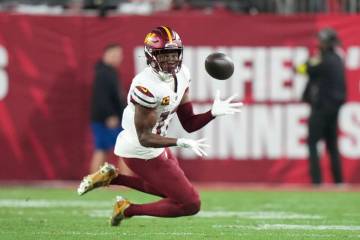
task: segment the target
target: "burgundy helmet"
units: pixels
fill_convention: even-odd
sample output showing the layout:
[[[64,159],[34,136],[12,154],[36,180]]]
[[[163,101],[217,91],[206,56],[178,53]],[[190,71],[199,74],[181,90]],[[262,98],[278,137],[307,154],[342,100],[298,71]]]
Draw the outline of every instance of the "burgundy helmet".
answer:
[[[165,26],[161,26],[154,29],[146,35],[144,42],[144,50],[147,61],[147,64],[153,68],[155,72],[163,72],[172,74],[178,72],[181,68],[182,61],[183,57],[183,47],[182,42],[179,35],[174,30],[169,27]],[[173,68],[170,69],[171,72],[168,72],[169,70],[162,69],[157,59],[157,56],[159,53],[174,52],[174,51],[178,53],[178,61]]]

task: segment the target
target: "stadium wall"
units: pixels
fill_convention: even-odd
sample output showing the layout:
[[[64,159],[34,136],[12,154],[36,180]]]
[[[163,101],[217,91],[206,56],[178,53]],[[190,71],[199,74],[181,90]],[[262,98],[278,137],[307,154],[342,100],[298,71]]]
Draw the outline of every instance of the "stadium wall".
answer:
[[[120,69],[126,92],[134,75],[145,65],[141,47],[146,33],[155,26],[168,25],[179,31],[185,45],[184,62],[190,69],[193,77],[191,94],[198,111],[209,108],[215,89],[220,89],[225,97],[237,91],[245,106],[243,113],[235,117],[217,119],[191,137],[206,137],[211,146],[208,158],[199,159],[188,150],[182,151],[174,149],[187,175],[195,181],[298,183],[308,183],[305,139],[307,134],[306,121],[309,111],[307,106],[299,102],[299,97],[306,81],[305,77],[294,74],[291,69],[295,65],[304,61],[315,50],[315,33],[323,26],[332,26],[338,31],[343,43],[348,80],[348,101],[340,115],[340,150],[344,160],[345,180],[350,183],[360,183],[360,37],[360,16],[327,15],[321,16],[242,16],[229,14],[213,15],[203,15],[179,12],[171,15],[141,16],[121,16],[102,18],[87,16],[39,16],[0,14],[0,149],[1,157],[0,180],[78,179],[87,173],[92,144],[89,125],[89,105],[92,77],[92,67],[105,45],[110,42],[117,42],[124,46],[126,60]],[[203,63],[206,55],[214,51],[223,51],[233,58],[236,68],[233,77],[226,81],[216,81],[206,74]],[[322,161],[326,181],[331,181],[328,160],[325,154]],[[170,133],[174,136],[188,136],[176,122]]]

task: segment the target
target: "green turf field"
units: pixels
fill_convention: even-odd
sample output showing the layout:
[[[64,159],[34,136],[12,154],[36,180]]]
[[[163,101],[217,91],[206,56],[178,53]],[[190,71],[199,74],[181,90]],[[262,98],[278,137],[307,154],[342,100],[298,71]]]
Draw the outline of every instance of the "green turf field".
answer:
[[[120,193],[131,200],[139,203],[146,202],[156,199],[148,195],[133,191],[126,190],[116,191],[109,189],[102,189],[93,191],[82,197],[76,196],[75,189],[27,188],[2,188],[0,190],[0,240],[49,239],[53,240],[64,239],[145,239],[244,239],[248,240],[257,239],[267,240],[294,239],[360,239],[360,192],[338,191],[334,192],[314,191],[228,191],[201,191],[202,210],[197,216],[168,219],[162,218],[137,217],[124,221],[120,227],[112,227],[108,226],[108,220],[116,194]]]

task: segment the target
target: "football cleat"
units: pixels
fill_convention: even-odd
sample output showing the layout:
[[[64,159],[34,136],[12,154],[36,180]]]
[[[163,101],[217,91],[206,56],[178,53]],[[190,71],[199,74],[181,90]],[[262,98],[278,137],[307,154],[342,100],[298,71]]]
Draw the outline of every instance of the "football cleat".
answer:
[[[105,164],[96,172],[92,174],[85,177],[84,178],[81,182],[77,190],[77,191],[80,196],[94,189],[99,187],[108,186],[110,183],[118,174],[115,167],[111,164],[108,164],[106,161]]]
[[[120,225],[121,221],[126,218],[124,214],[125,210],[130,206],[130,202],[126,199],[120,196],[116,196],[116,201],[113,208],[113,213],[111,218],[110,221],[111,226],[116,226]]]

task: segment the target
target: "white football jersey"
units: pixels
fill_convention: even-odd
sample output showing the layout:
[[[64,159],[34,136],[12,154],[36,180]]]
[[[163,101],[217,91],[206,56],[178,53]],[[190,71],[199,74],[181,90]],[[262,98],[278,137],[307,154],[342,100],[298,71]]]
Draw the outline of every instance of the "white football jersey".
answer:
[[[168,74],[167,79],[161,79],[160,75],[154,72],[151,67],[147,67],[143,71],[136,75],[132,82],[127,98],[127,102],[128,104],[123,113],[122,123],[123,131],[118,135],[114,151],[115,154],[121,157],[149,159],[154,158],[160,155],[164,150],[164,148],[151,148],[142,146],[139,142],[134,122],[135,104],[139,104],[147,108],[154,108],[157,115],[157,120],[152,132],[152,133],[166,136],[168,127],[186,90],[190,84],[190,76],[188,68],[182,64],[181,70],[176,74],[176,80]]]

